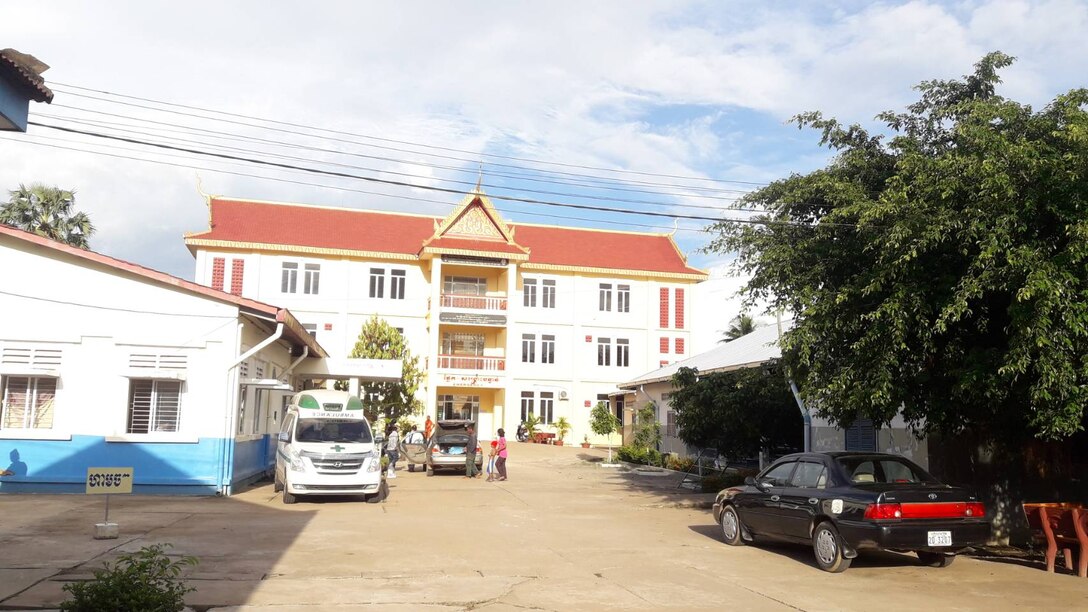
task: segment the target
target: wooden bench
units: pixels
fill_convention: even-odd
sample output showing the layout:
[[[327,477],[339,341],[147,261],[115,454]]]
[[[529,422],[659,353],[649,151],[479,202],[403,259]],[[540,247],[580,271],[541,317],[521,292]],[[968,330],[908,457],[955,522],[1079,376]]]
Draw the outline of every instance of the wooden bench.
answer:
[[[1079,545],[1078,556],[1078,576],[1088,578],[1088,509],[1079,504],[1047,503],[1024,503],[1023,507],[1029,525],[1032,529],[1042,533],[1042,537],[1047,543],[1046,559],[1048,572],[1054,572],[1057,554],[1059,547],[1063,550],[1066,568],[1073,570],[1071,555],[1073,545]]]
[[[536,432],[533,437],[533,442],[541,444],[553,444],[556,437],[556,433],[542,432]]]

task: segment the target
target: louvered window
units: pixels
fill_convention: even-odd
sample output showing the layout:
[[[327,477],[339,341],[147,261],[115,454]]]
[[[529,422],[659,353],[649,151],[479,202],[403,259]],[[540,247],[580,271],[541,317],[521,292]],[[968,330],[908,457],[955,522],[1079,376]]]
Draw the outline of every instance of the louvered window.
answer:
[[[138,434],[160,432],[178,432],[180,421],[180,404],[181,382],[177,381],[142,379],[132,379],[130,383],[127,433]]]
[[[23,366],[41,369],[54,369],[60,366],[61,360],[61,349],[29,347],[5,346],[0,357],[0,363],[13,366]]]
[[[3,378],[3,395],[0,407],[0,429],[51,429],[53,424],[54,410],[54,399],[56,391],[57,379],[53,377],[34,377],[8,376]]]
[[[167,354],[131,353],[130,356],[129,367],[135,369],[170,370],[184,370],[187,366],[187,358],[185,355]]]

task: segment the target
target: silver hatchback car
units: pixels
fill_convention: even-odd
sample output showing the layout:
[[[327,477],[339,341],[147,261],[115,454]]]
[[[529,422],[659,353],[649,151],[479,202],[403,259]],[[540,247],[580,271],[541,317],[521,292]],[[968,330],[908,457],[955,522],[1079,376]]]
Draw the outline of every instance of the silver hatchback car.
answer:
[[[468,425],[476,425],[471,420],[439,420],[435,425],[431,438],[420,444],[400,444],[401,456],[408,462],[409,471],[414,471],[414,465],[424,465],[428,476],[433,476],[435,470],[465,471],[465,456],[469,449],[467,447],[470,437],[467,431]],[[474,450],[477,469],[482,472],[483,455],[477,439],[477,444]]]

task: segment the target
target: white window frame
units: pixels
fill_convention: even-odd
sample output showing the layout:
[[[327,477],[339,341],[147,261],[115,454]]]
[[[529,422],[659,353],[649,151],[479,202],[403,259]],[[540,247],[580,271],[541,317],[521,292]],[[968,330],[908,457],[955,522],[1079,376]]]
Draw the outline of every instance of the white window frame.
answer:
[[[606,337],[599,337],[597,340],[598,355],[597,356],[597,365],[606,367],[611,365],[611,339]]]
[[[385,268],[369,268],[369,298],[382,299],[384,296],[384,290]]]
[[[599,283],[599,312],[612,312],[612,289],[613,285],[610,283]]]
[[[630,361],[630,343],[628,339],[618,338],[616,340],[616,354],[615,365],[618,367],[629,367]]]
[[[521,422],[525,422],[528,420],[528,416],[535,414],[535,393],[531,391],[523,391],[521,394],[521,402],[520,406],[521,410]]]
[[[181,432],[182,402],[184,393],[182,381],[151,378],[138,378],[134,377],[129,379],[129,387],[127,395],[128,408],[126,412],[126,435],[170,434]],[[133,425],[135,416],[136,384],[150,383],[151,387],[147,410],[147,431],[133,431]],[[169,392],[160,389],[160,387],[176,385],[176,402],[174,410],[175,414],[172,429],[160,429],[159,421],[160,417],[159,411],[163,409],[162,402],[163,396],[169,397]]]
[[[541,308],[554,309],[556,302],[556,281],[549,279],[542,280],[541,295]]]
[[[2,402],[0,402],[0,430],[7,431],[37,431],[52,430],[54,426],[56,417],[55,408],[55,399],[59,379],[54,376],[38,376],[4,375],[2,379]],[[12,380],[25,380],[25,400],[22,409],[21,423],[14,425],[9,424],[9,415],[13,408],[11,384]],[[40,388],[42,381],[51,381],[52,387],[52,396],[43,402],[41,400],[42,392]],[[49,424],[45,427],[40,424],[46,414]],[[42,405],[47,406],[42,412]]]
[[[630,313],[631,285],[617,285],[616,290],[616,312],[621,313]]]
[[[297,292],[298,262],[282,262],[281,267],[281,293],[286,293],[293,294]]]
[[[540,350],[540,363],[545,364],[555,364],[555,353],[556,335],[546,335],[541,335]]]
[[[390,291],[389,298],[396,300],[405,300],[406,275],[406,270],[400,269],[390,269]]]
[[[319,264],[308,263],[304,265],[304,284],[303,293],[309,295],[319,295],[319,288],[321,265]]]
[[[536,352],[535,348],[536,340],[536,334],[522,334],[521,353],[521,361],[524,363],[535,363]]]
[[[523,279],[523,307],[529,308],[533,308],[537,307],[537,288],[538,290],[537,279],[525,278],[527,279]]]
[[[539,393],[540,421],[543,424],[554,424],[554,399],[555,393],[546,391]]]

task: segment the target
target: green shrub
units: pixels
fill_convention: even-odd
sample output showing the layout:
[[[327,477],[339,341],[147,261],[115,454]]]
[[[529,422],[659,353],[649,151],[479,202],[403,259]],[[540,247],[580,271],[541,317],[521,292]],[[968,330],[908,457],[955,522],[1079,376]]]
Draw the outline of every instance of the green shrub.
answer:
[[[662,464],[662,454],[656,450],[632,445],[626,445],[617,449],[617,457],[622,461],[639,464],[660,467]]]
[[[197,559],[188,555],[173,562],[165,553],[170,544],[156,544],[142,548],[137,552],[120,556],[116,565],[104,564],[103,569],[94,571],[94,579],[84,582],[75,582],[64,585],[62,589],[70,594],[70,598],[61,604],[61,610],[73,612],[121,611],[176,612],[185,608],[184,596],[195,589],[186,586],[179,576],[185,566],[196,566]]]
[[[705,476],[702,480],[702,492],[707,493],[716,493],[723,489],[731,487],[743,485],[745,480],[749,476],[755,476],[759,471],[743,469],[741,470],[730,470],[723,473]]]

